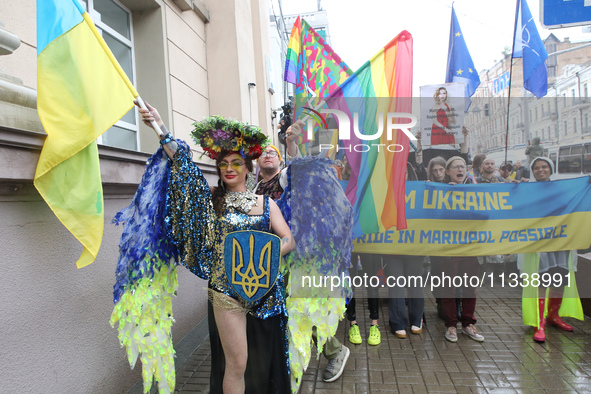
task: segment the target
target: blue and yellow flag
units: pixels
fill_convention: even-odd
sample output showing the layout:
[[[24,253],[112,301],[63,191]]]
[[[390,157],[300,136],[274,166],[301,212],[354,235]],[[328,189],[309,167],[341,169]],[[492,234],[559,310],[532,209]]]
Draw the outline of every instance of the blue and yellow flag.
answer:
[[[37,67],[38,113],[47,135],[37,167],[34,183],[36,188],[62,223],[82,244],[84,249],[77,263],[78,269],[95,261],[102,240],[104,221],[103,196],[96,139],[133,107],[133,98],[139,96],[120,67],[89,17],[77,0],[37,0]]]

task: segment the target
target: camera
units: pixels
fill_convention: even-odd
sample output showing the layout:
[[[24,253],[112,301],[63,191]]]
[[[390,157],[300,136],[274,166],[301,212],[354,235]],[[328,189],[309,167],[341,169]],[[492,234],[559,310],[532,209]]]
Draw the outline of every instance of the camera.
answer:
[[[293,122],[292,116],[293,108],[293,103],[289,102],[282,106],[281,107],[282,111],[283,111],[279,122],[280,126],[280,130],[278,133],[278,139],[281,144],[286,145],[286,132],[288,128]]]

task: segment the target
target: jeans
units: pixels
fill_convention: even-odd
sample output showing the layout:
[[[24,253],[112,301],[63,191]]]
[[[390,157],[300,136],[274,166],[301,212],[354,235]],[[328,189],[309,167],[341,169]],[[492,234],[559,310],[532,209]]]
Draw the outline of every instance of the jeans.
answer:
[[[422,276],[424,256],[412,256],[392,255],[385,258],[387,263],[386,270],[386,275],[392,283],[388,283],[389,309],[389,322],[391,331],[406,330],[409,324],[420,327],[423,315],[425,303],[421,279],[412,279]],[[398,287],[397,284],[403,284],[407,282],[405,287]],[[395,278],[401,278],[405,276],[405,280],[398,279],[398,281],[394,282]],[[407,298],[405,298],[405,288],[407,291]]]

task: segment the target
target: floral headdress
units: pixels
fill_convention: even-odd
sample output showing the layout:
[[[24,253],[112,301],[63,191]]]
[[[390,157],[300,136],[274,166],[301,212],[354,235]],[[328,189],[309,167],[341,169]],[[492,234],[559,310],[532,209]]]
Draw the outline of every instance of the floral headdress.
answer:
[[[228,151],[234,153],[238,153],[244,158],[255,160],[262,154],[262,147],[268,143],[267,136],[262,133],[260,128],[252,125],[215,115],[198,122],[193,123],[194,129],[191,133],[195,142],[199,144],[210,158],[216,160],[222,151]]]

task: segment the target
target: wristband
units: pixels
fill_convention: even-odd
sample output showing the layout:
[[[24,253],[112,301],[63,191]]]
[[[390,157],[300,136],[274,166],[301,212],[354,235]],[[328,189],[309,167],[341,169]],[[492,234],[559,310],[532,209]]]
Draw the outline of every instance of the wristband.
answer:
[[[160,144],[163,146],[173,141],[174,139],[174,138],[170,132],[166,134],[163,139],[160,140]]]

